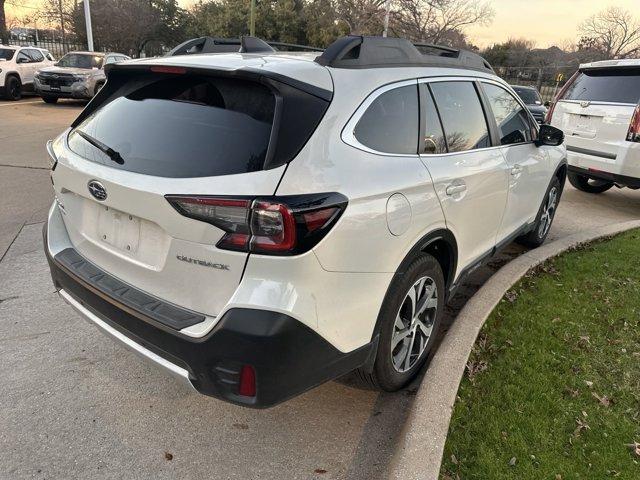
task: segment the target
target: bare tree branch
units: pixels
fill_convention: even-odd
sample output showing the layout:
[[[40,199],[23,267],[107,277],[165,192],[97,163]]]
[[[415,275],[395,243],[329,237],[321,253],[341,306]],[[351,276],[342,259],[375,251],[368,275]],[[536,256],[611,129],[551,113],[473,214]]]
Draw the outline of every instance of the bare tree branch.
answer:
[[[640,51],[640,24],[629,11],[618,7],[610,7],[587,19],[580,25],[579,30],[582,38],[581,42],[592,46],[596,49],[602,51],[607,58],[626,58],[634,55]]]

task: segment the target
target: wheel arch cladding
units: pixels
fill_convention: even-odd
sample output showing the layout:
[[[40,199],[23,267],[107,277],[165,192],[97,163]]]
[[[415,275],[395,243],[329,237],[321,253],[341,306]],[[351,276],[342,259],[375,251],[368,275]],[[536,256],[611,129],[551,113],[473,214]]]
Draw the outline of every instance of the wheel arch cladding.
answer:
[[[457,266],[457,261],[458,253],[457,242],[453,234],[448,229],[439,229],[429,233],[421,238],[412,248],[402,261],[388,286],[376,323],[372,336],[373,339],[378,334],[381,322],[382,307],[388,300],[391,287],[398,277],[403,275],[408,267],[417,256],[425,253],[434,257],[439,264],[442,270],[445,282],[445,291],[448,292],[453,282]]]
[[[555,173],[555,177],[557,177],[560,182],[560,183],[563,188],[567,177],[568,166],[566,161],[564,161],[560,163],[560,164],[556,169]]]

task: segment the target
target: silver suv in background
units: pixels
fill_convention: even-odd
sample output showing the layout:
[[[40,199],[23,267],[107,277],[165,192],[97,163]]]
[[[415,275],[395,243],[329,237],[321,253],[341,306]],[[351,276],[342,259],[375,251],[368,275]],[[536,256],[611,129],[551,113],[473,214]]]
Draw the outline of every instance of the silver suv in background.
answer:
[[[91,99],[100,89],[104,85],[106,78],[104,71],[104,66],[111,63],[115,63],[131,59],[127,55],[118,53],[82,52],[70,52],[64,56],[53,66],[41,69],[36,73],[34,83],[36,92],[46,103],[55,103],[60,98]]]

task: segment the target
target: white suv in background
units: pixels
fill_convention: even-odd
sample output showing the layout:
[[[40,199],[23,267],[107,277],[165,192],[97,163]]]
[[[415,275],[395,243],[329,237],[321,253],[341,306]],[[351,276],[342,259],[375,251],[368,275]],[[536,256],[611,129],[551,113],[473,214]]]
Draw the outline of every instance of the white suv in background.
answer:
[[[54,59],[48,50],[35,47],[26,47],[8,46],[0,45],[0,93],[2,97],[11,100],[19,100],[24,92],[34,92],[34,78],[37,70],[44,67],[48,67],[54,65]]]
[[[640,59],[597,61],[582,65],[559,94],[547,117],[548,122],[564,131],[569,165],[569,180],[574,187],[586,192],[601,193],[615,185],[621,187],[640,188]]]
[[[56,289],[81,315],[135,351],[162,366],[203,393],[250,407],[268,407],[355,369],[372,384],[389,392],[401,388],[417,374],[434,343],[445,303],[466,276],[514,239],[534,248],[546,239],[562,190],[567,169],[561,131],[547,125],[539,126],[518,97],[481,57],[465,51],[413,45],[404,39],[350,36],[339,39],[322,53],[278,53],[256,38],[244,37],[238,53],[214,53],[219,45],[212,39],[199,39],[174,50],[174,56],[121,63],[107,67],[108,82],[67,131],[49,144],[55,197],[45,228],[45,248]]]

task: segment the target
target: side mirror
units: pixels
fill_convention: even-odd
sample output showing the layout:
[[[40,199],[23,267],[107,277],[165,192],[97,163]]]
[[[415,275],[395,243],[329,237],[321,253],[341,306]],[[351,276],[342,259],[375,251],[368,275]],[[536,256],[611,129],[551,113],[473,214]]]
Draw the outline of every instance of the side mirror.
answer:
[[[551,106],[551,102],[547,100],[547,101],[544,102],[544,106],[548,108],[549,107]]]
[[[538,138],[536,142],[537,146],[545,145],[550,146],[558,146],[562,144],[564,140],[564,135],[563,131],[557,128],[547,124],[543,124],[540,126]]]
[[[28,63],[28,60],[24,58],[17,58],[16,61],[17,64]]]

